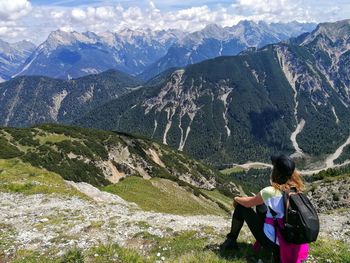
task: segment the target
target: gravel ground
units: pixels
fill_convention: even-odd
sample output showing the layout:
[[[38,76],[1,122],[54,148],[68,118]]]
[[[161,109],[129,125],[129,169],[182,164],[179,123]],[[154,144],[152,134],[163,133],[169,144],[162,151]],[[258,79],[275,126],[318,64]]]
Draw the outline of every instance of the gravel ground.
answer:
[[[134,203],[128,203],[119,197],[106,192],[102,192],[92,186],[85,183],[79,183],[74,185],[94,200],[83,200],[77,197],[48,196],[40,194],[26,196],[21,194],[7,193],[0,193],[0,219],[2,231],[0,232],[1,244],[9,244],[3,249],[5,254],[9,254],[18,249],[26,249],[43,251],[57,249],[57,251],[63,251],[74,246],[85,249],[100,243],[114,242],[122,245],[136,234],[145,231],[157,236],[163,237],[177,231],[194,230],[198,231],[204,228],[209,228],[218,233],[226,232],[229,226],[229,218],[214,216],[183,216],[142,211]]]
[[[5,255],[11,255],[15,250],[22,249],[45,251],[56,251],[57,255],[74,246],[85,249],[101,243],[115,242],[123,246],[131,240],[138,233],[146,231],[153,235],[164,237],[178,231],[194,230],[199,231],[205,228],[210,228],[214,235],[224,235],[228,230],[230,223],[230,217],[208,216],[183,216],[141,211],[135,204],[126,202],[119,197],[99,190],[85,183],[76,184],[68,182],[92,199],[87,201],[77,197],[66,197],[50,195],[26,195],[11,193],[0,193],[0,248]],[[320,237],[337,239],[350,244],[350,210],[346,211],[335,211],[330,214],[320,214],[321,228]]]

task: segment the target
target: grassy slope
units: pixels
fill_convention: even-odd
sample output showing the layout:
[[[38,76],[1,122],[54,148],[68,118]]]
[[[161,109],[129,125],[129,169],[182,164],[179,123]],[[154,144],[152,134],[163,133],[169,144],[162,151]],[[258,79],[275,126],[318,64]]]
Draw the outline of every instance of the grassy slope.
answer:
[[[83,194],[68,186],[64,181],[61,176],[52,172],[46,171],[46,170],[34,167],[17,159],[10,159],[8,160],[0,159],[0,191],[5,192],[14,192],[26,194],[51,194],[55,193],[64,196],[73,195],[85,198]]]
[[[0,128],[0,133],[0,159],[7,159],[17,157],[24,161],[29,163],[36,167],[43,167],[48,170],[59,174],[67,180],[72,180],[78,182],[84,181],[93,185],[98,186],[111,184],[106,179],[101,168],[95,163],[108,160],[109,150],[116,147],[119,149],[127,147],[131,154],[138,158],[138,162],[147,163],[147,169],[151,177],[157,177],[166,178],[172,180],[178,180],[179,175],[190,174],[193,180],[197,180],[203,177],[210,178],[217,176],[218,172],[176,150],[166,146],[158,144],[150,140],[111,132],[88,129],[70,126],[66,126],[50,124],[51,125],[41,125],[31,129]],[[164,168],[153,160],[147,153],[151,149],[159,155],[162,162],[166,167]],[[70,158],[71,153],[80,158]],[[122,162],[116,166],[126,166]],[[134,167],[136,164],[134,163],[130,163]],[[135,175],[139,172],[134,171]]]
[[[175,213],[190,214],[222,214],[230,209],[223,201],[224,196],[218,199],[219,193],[214,196],[206,194],[198,189],[178,179],[181,174],[190,174],[195,181],[203,176],[215,176],[217,172],[185,155],[166,146],[157,144],[151,141],[110,132],[50,124],[52,125],[43,125],[30,129],[22,129],[6,128],[0,129],[0,143],[5,147],[0,148],[0,159],[17,158],[35,167],[42,167],[51,172],[61,175],[64,179],[79,182],[83,181],[98,186],[109,185],[102,172],[95,162],[103,161],[108,159],[107,149],[121,144],[123,148],[128,146],[131,154],[141,157],[146,163],[151,176],[172,180],[153,180],[152,183],[141,180],[134,182],[134,188],[149,192],[141,192],[129,198],[122,193],[121,188],[125,186],[128,180],[117,186],[111,186],[107,189],[117,189],[125,199],[138,203],[142,208],[162,212],[173,212],[166,204],[150,206],[152,198],[157,200],[157,195],[163,196],[169,202],[176,200],[176,204],[185,203],[175,208]],[[157,165],[146,153],[149,148],[157,152],[166,168]],[[74,160],[69,157],[70,152],[82,157]],[[131,147],[121,138],[127,138],[133,142]],[[84,162],[84,158],[92,162]],[[193,202],[187,203],[186,198]],[[159,187],[154,186],[157,181]],[[136,184],[145,186],[140,188]]]
[[[116,184],[103,187],[102,189],[109,192],[117,195],[130,202],[134,202],[144,210],[175,214],[196,215],[210,214],[223,215],[223,211],[214,203],[212,203],[202,197],[197,197],[192,192],[181,187],[174,182],[168,180],[157,178],[153,178],[150,180],[145,180],[139,177],[129,177]],[[218,199],[226,199],[223,195],[217,192]]]
[[[216,262],[220,263],[229,262],[233,263],[242,262],[251,262],[251,258],[261,258],[268,263],[268,256],[262,254],[254,255],[246,238],[241,240],[241,250],[236,254],[220,255],[212,246],[221,241],[224,237],[213,237],[205,233],[185,232],[173,237],[163,238],[156,238],[146,233],[141,238],[152,244],[152,249],[145,254],[140,255],[137,251],[118,247],[116,244],[104,245],[85,251],[74,250],[59,258],[53,258],[30,251],[18,251],[12,262],[153,262],[160,258],[156,255],[160,252],[166,258],[166,262]],[[147,181],[137,177],[132,177],[123,181],[118,185],[105,187],[104,190],[117,193],[126,199],[137,203],[146,209],[164,212],[168,211],[183,214],[199,214],[203,212],[207,213],[220,214],[220,210],[214,206],[209,206],[184,189],[179,187],[175,182],[157,178]],[[0,191],[8,191],[29,194],[41,193],[48,194],[81,195],[74,190],[66,186],[63,180],[59,175],[23,162],[16,158],[11,159],[0,159]],[[330,259],[334,262],[350,262],[350,254],[349,247],[333,241],[321,240],[311,245],[311,254],[316,261],[309,262],[326,262]],[[229,206],[231,200],[218,192],[201,190],[202,193]],[[42,134],[40,140],[47,142],[64,142],[68,137]],[[0,224],[1,235],[4,230]]]
[[[237,167],[227,168],[219,171],[222,173],[226,175],[229,175],[236,172],[244,172],[245,170],[245,169],[235,166]]]

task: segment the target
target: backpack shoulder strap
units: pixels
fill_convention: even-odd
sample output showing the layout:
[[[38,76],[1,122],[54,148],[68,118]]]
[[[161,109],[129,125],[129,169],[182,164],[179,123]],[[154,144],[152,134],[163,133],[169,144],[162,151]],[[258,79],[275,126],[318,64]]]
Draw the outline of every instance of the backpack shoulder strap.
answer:
[[[269,210],[273,217],[274,225],[275,235],[274,239],[274,243],[276,244],[277,238],[277,230],[278,226],[277,217],[276,218],[277,214],[269,205],[269,208],[268,206]]]
[[[282,193],[283,197],[284,211],[284,219],[283,217],[284,222],[288,222],[288,209],[290,205],[290,198],[289,200],[291,192],[292,192],[294,191],[286,190],[288,191],[283,191]]]

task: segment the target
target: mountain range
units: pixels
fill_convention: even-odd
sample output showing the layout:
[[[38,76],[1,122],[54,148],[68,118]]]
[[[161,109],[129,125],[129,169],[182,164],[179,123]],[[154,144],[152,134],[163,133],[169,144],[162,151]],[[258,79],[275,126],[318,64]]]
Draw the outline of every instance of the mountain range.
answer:
[[[40,76],[20,76],[0,84],[0,114],[0,124],[6,126],[31,126],[40,123],[58,122],[65,123],[70,122],[98,106],[100,106],[114,98],[116,98],[140,85],[140,81],[129,75],[115,70],[110,70],[97,75],[90,75],[80,78],[72,80],[66,80],[56,79]]]
[[[183,67],[187,65],[197,63],[207,59],[223,56],[229,56],[236,55],[249,48],[259,48],[272,43],[276,43],[299,35],[303,33],[312,31],[316,25],[312,23],[300,23],[296,22],[284,23],[273,23],[269,24],[262,21],[258,23],[244,20],[231,27],[224,27],[214,24],[207,25],[203,30],[188,34],[183,39],[176,42],[171,46],[166,55],[145,69],[140,76],[143,79],[149,79],[170,68],[177,67]]]
[[[267,160],[270,154],[277,151],[293,154],[297,157],[314,158],[322,158],[341,148],[340,152],[327,161],[331,166],[350,155],[348,122],[350,118],[349,109],[349,34],[350,30],[349,19],[340,22],[319,24],[313,31],[285,41],[257,48],[264,42],[255,41],[256,48],[246,50],[235,56],[223,56],[184,67],[168,69],[149,81],[142,83],[134,77],[118,71],[110,71],[70,80],[63,80],[34,76],[19,76],[0,85],[0,99],[1,125],[23,127],[45,122],[71,123],[83,126],[138,134],[172,146],[212,165],[230,164],[250,160]],[[217,26],[212,25],[205,28],[217,37],[223,32],[216,30]]]
[[[119,70],[132,75],[137,75],[144,80],[148,80],[167,69],[174,67],[180,67],[223,55],[235,55],[250,47],[260,47],[270,43],[276,43],[312,30],[317,25],[310,23],[300,23],[296,22],[267,24],[263,22],[242,21],[233,27],[223,27],[213,24],[207,26],[202,30],[191,33],[173,29],[159,31],[145,30],[133,30],[127,29],[117,32],[106,32],[97,34],[92,32],[81,33],[58,30],[51,33],[46,40],[33,51],[33,45],[29,52],[23,53],[21,60],[12,65],[11,71],[0,71],[3,75],[3,79],[8,80],[11,76],[28,75],[40,75],[54,78],[69,79],[102,72],[111,69]]]
[[[79,33],[77,32],[67,32],[60,30],[52,32],[48,37],[31,55],[27,60],[19,69],[17,75],[41,75],[56,78],[69,79],[102,72],[111,69],[116,69],[126,73],[135,75],[141,72],[145,66],[164,55],[173,42],[180,38],[183,32],[177,30],[161,31],[154,32],[149,30],[145,31],[135,31],[127,29],[117,33],[107,32],[98,35],[92,32]]]
[[[339,146],[346,142],[350,132],[348,124],[350,120],[349,73],[349,63],[350,20],[321,24],[312,32],[286,42],[268,45],[256,51],[246,52],[238,56],[216,58],[169,72],[152,86],[136,90],[93,110],[87,115],[76,123],[84,126],[138,133],[185,151],[197,158],[211,164],[243,162],[249,160],[266,160],[272,152],[281,151],[301,157],[306,156],[320,156],[334,152]]]
[[[35,45],[28,41],[22,41],[14,43],[10,43],[0,40],[0,82],[7,80],[14,75],[20,66],[25,63],[26,60],[35,49]]]

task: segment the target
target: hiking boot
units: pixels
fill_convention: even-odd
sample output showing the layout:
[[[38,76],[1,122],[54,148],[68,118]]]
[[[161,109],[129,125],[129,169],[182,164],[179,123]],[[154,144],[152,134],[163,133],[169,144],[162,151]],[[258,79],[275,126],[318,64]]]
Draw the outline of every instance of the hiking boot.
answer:
[[[219,247],[220,250],[222,251],[233,250],[237,250],[238,248],[238,246],[236,240],[234,240],[230,238],[226,238],[226,239]]]

